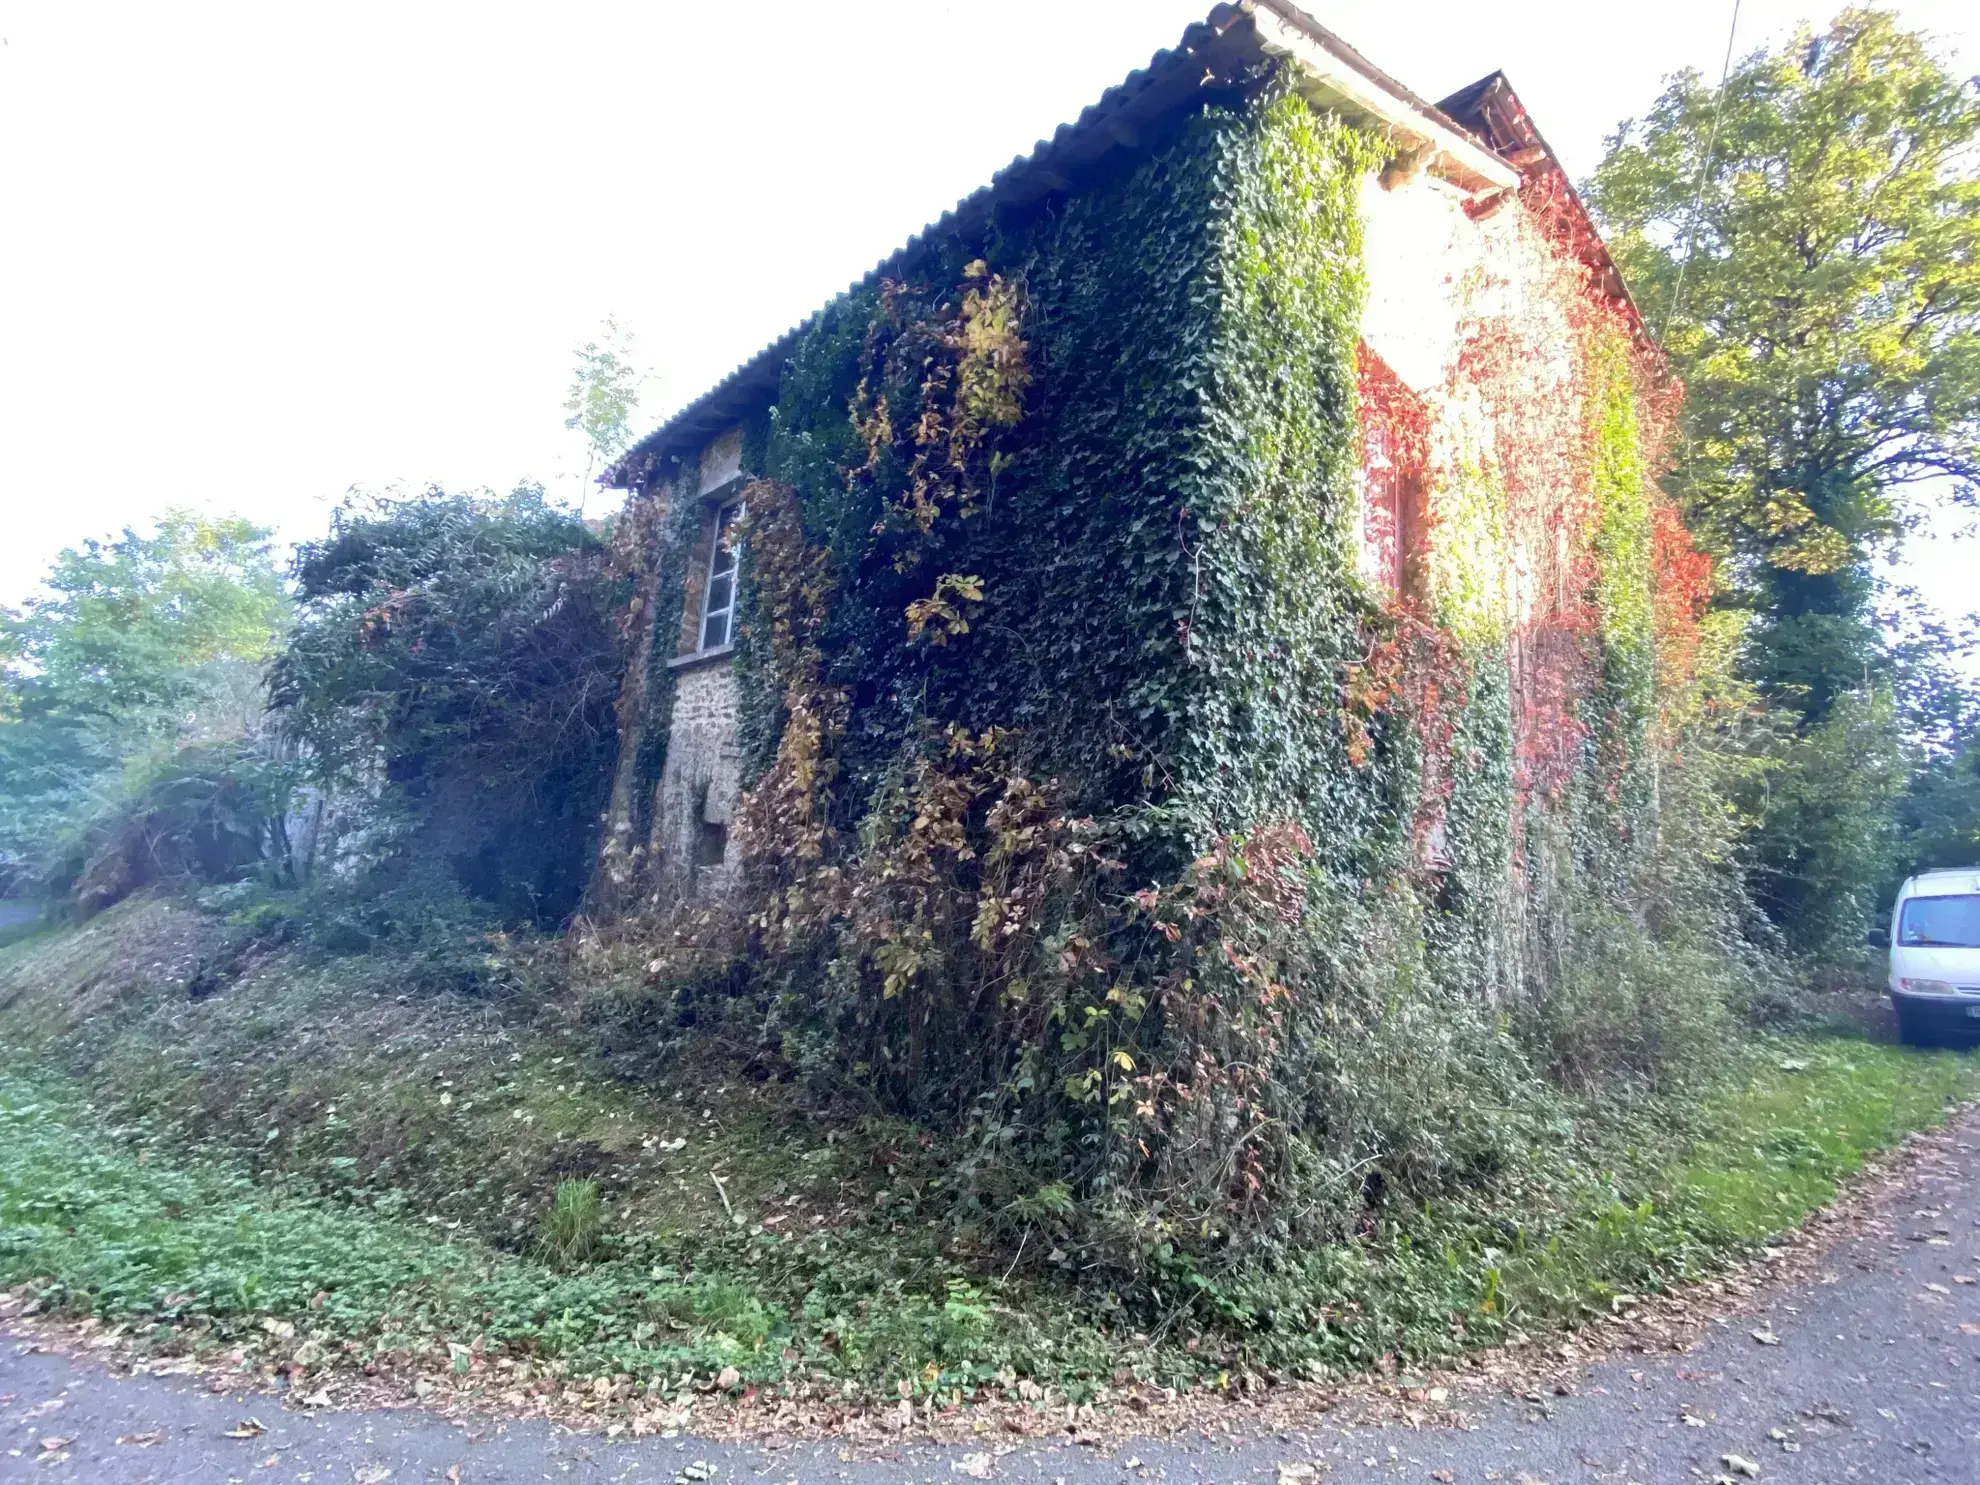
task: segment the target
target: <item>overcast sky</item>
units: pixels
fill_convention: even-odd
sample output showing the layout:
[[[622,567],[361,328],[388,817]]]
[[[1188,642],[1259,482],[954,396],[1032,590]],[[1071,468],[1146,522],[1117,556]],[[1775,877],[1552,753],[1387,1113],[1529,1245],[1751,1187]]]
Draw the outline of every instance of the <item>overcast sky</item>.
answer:
[[[698,393],[1180,34],[1211,0],[761,0],[757,3],[577,3],[98,4],[87,0],[0,0],[0,603],[23,597],[57,549],[178,505],[244,514],[292,538],[312,534],[349,486],[508,486],[529,477],[574,496],[583,456],[560,422],[574,346],[616,315],[656,373],[642,427]],[[1546,2],[1511,8],[1419,0],[1403,6],[1313,5],[1317,17],[1406,84],[1432,99],[1503,67],[1575,177],[1591,169],[1617,120],[1645,109],[1670,71],[1692,65],[1717,78],[1731,0],[1669,0],[1652,7]],[[1970,608],[1971,543],[1919,543],[1919,574],[1944,607]],[[1900,11],[1976,63],[1971,0],[1906,0]],[[1828,10],[1799,0],[1744,0],[1741,52]]]

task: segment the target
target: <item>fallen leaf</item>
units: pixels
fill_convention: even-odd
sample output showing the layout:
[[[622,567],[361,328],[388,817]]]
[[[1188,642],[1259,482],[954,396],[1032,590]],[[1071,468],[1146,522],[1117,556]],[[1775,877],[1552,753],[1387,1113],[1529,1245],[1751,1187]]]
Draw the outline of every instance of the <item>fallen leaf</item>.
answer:
[[[1763,1346],[1775,1346],[1780,1344],[1779,1337],[1769,1329],[1756,1329],[1750,1332],[1753,1339]]]
[[[461,1485],[462,1477],[462,1465],[457,1462],[449,1466],[445,1474],[445,1478],[449,1485]]]
[[[331,1398],[326,1389],[306,1395],[300,1399],[302,1406],[309,1408],[321,1408],[331,1406]]]
[[[140,1447],[152,1447],[162,1442],[163,1434],[159,1429],[134,1434],[119,1436],[116,1441],[120,1445],[130,1445]]]
[[[950,1467],[952,1471],[964,1474],[976,1479],[988,1479],[992,1473],[992,1457],[987,1453],[969,1453],[951,1462]]]
[[[1927,1283],[1923,1286],[1926,1291],[1940,1295],[1949,1295],[1951,1291],[1947,1286],[1936,1283]]]
[[[53,1453],[65,1448],[74,1441],[74,1436],[45,1436],[38,1440],[39,1446],[44,1452]]]
[[[1440,1468],[1429,1472],[1429,1478],[1436,1481],[1442,1482],[1446,1485],[1456,1479],[1454,1471],[1448,1468]]]
[[[359,1468],[354,1477],[354,1485],[380,1485],[391,1477],[393,1472],[389,1467],[374,1465]]]
[[[741,1380],[741,1374],[735,1366],[727,1366],[721,1370],[716,1379],[716,1384],[719,1389],[728,1390],[737,1386]]]
[[[266,1431],[265,1427],[258,1418],[250,1417],[239,1422],[233,1429],[226,1431],[223,1436],[231,1438],[246,1439],[257,1437]]]
[[[1750,1478],[1757,1478],[1761,1473],[1759,1465],[1755,1462],[1737,1454],[1725,1454],[1722,1458],[1727,1467],[1735,1473]]]

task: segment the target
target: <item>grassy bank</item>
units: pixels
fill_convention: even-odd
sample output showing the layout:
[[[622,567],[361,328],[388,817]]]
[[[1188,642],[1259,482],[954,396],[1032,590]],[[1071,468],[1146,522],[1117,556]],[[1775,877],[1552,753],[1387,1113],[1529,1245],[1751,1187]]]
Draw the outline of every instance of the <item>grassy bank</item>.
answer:
[[[944,1149],[922,1131],[851,1107],[824,1106],[708,1029],[656,1040],[635,1007],[608,1007],[564,989],[544,946],[478,945],[494,990],[436,991],[403,956],[309,957],[275,947],[214,977],[215,958],[240,952],[206,917],[163,903],[133,903],[85,929],[43,935],[0,953],[0,1043],[14,1049],[0,1075],[0,1284],[25,1287],[43,1309],[98,1315],[161,1349],[244,1345],[311,1367],[449,1357],[519,1375],[617,1375],[664,1389],[734,1372],[738,1385],[806,1380],[859,1391],[967,1394],[1030,1382],[1083,1399],[1123,1378],[1215,1387],[1245,1373],[1310,1376],[1396,1357],[1427,1362],[1608,1311],[1616,1293],[1649,1293],[1703,1275],[1802,1219],[1865,1161],[1974,1091],[1971,1062],[1842,1036],[1761,1038],[1680,1097],[1560,1105],[1543,1155],[1453,1203],[1376,1209],[1358,1238],[1208,1283],[1179,1278],[1171,1311],[1150,1317],[1047,1254],[982,1251],[943,1217]]]

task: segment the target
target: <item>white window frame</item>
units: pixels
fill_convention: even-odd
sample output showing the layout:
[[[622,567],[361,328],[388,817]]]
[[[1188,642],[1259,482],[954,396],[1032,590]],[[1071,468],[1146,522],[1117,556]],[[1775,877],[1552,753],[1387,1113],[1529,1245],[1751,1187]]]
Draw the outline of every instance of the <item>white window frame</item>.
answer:
[[[732,545],[725,549],[724,538],[744,515],[742,502],[732,501],[715,507],[710,557],[704,576],[698,634],[698,651],[703,652],[727,648],[732,643],[741,551]],[[716,580],[724,575],[729,579],[726,602],[719,608],[712,606]],[[720,637],[710,642],[710,620],[719,621],[721,628]],[[725,556],[728,560],[726,568],[721,565]]]

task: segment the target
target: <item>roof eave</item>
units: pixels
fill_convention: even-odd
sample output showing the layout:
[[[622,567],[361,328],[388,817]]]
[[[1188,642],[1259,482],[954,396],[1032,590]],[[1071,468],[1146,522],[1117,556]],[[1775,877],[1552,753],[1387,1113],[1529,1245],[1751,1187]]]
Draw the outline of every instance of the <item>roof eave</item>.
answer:
[[[1518,170],[1440,111],[1383,72],[1302,11],[1281,0],[1253,0],[1253,23],[1263,52],[1295,62],[1305,93],[1312,101],[1359,122],[1376,125],[1407,148],[1428,151],[1424,168],[1470,191],[1515,189],[1520,181]]]
[[[1024,205],[1067,190],[1117,150],[1135,147],[1139,125],[1168,112],[1207,85],[1221,85],[1245,65],[1273,57],[1292,61],[1311,101],[1381,130],[1407,148],[1425,150],[1427,169],[1470,191],[1513,189],[1520,173],[1477,136],[1394,80],[1287,0],[1237,0],[1219,5],[1185,32],[1178,46],[1158,54],[1027,155],[1018,158],[848,288],[849,293],[895,275],[930,241],[980,225],[998,208]],[[783,366],[816,313],[758,352],[632,447],[599,478],[608,487],[629,488],[649,483],[662,464],[678,459],[776,396]]]

